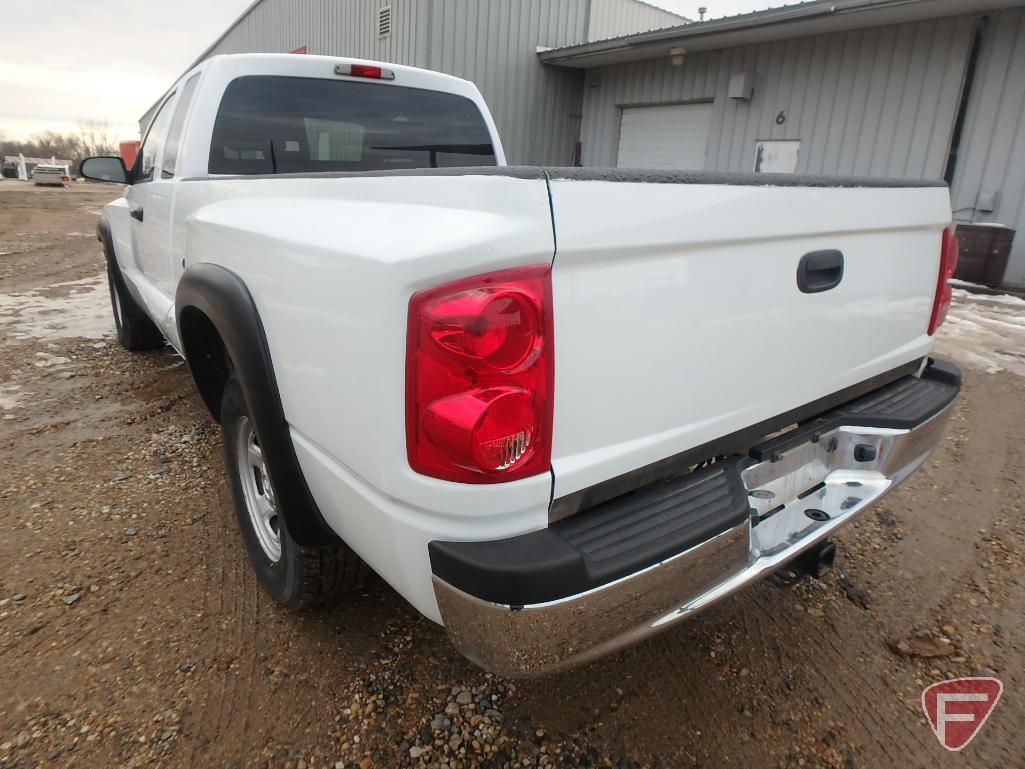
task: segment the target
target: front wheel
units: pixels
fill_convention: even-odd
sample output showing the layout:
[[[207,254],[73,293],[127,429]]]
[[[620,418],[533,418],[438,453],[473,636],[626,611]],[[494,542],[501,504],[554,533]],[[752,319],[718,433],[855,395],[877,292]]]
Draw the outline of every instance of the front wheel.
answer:
[[[224,457],[236,518],[242,534],[249,559],[261,584],[274,600],[290,608],[303,608],[316,605],[338,596],[358,585],[365,573],[365,567],[357,555],[341,541],[324,546],[308,547],[300,545],[290,536],[271,481],[271,473],[259,434],[248,410],[240,384],[235,377],[230,377],[224,389],[220,411]]]

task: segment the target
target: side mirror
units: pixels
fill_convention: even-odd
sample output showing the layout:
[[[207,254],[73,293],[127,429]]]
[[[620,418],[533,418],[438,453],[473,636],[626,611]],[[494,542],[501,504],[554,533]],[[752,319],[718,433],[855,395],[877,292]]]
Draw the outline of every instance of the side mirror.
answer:
[[[96,181],[128,184],[128,173],[122,158],[114,156],[97,156],[87,158],[80,163],[80,176]]]

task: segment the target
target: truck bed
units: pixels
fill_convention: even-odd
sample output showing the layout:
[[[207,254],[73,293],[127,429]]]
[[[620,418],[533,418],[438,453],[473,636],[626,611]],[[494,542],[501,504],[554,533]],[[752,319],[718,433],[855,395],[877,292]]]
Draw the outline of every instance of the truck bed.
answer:
[[[427,616],[436,616],[424,543],[437,539],[494,539],[533,531],[597,502],[679,470],[687,453],[835,396],[856,397],[851,388],[877,386],[913,370],[932,346],[927,328],[937,282],[941,237],[950,215],[947,190],[939,183],[857,179],[507,167],[188,178],[179,183],[173,222],[172,265],[214,255],[222,266],[244,277],[264,324],[285,413],[301,464],[317,499],[333,499],[323,512],[330,526],[371,563],[401,563],[389,581]],[[455,485],[413,473],[402,448],[406,322],[410,295],[434,285],[498,269],[551,264],[555,373],[551,473],[497,485]],[[844,275],[838,286],[822,293],[802,293],[796,281],[803,255],[824,249],[843,253]],[[386,506],[402,524],[385,537],[363,525],[368,510]]]

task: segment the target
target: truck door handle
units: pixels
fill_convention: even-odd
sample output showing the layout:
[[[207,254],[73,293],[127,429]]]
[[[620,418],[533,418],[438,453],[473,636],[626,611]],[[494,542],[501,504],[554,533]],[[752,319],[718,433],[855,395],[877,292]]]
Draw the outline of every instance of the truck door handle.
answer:
[[[142,207],[130,208],[129,213],[131,217],[141,222],[144,220],[144,210]]]
[[[818,293],[833,289],[841,282],[844,274],[844,254],[837,250],[823,250],[808,253],[801,258],[797,271],[797,284],[802,293]]]

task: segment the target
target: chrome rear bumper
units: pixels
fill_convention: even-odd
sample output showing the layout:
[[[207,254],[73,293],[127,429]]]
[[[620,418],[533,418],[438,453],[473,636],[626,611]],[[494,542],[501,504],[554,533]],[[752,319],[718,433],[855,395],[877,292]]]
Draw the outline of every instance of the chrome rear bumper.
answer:
[[[751,460],[739,471],[750,502],[750,519],[671,557],[603,585],[556,600],[519,606],[484,600],[461,590],[435,575],[434,586],[445,626],[455,646],[468,658],[487,670],[516,678],[549,673],[590,661],[664,630],[771,573],[831,535],[917,469],[940,442],[953,406],[952,402],[917,426],[905,429],[839,426],[777,451],[762,461]]]

